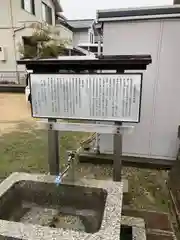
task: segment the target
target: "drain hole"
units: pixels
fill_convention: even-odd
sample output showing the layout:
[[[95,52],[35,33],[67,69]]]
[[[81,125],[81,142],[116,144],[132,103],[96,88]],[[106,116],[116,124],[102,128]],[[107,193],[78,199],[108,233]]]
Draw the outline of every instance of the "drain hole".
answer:
[[[49,226],[49,227],[54,228],[56,228],[56,225],[53,223],[52,222]]]
[[[121,225],[121,229],[120,238],[122,240],[132,240],[133,239],[132,234],[132,227],[130,226],[125,225]]]

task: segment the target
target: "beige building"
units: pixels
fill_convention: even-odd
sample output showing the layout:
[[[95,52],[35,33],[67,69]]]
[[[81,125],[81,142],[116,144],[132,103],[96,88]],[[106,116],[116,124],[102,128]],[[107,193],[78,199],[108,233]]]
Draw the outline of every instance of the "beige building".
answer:
[[[46,22],[51,25],[55,26],[61,12],[63,11],[59,0],[8,0],[4,1],[1,1],[0,16],[0,78],[0,82],[8,80],[9,81],[16,79],[16,81],[19,81],[19,74],[21,77],[21,70],[22,72],[22,79],[24,75],[24,68],[19,68],[16,63],[20,56],[18,49],[18,44],[22,41],[23,37],[31,36],[32,30],[29,25],[33,23],[41,23]],[[72,40],[72,31],[67,27],[63,24],[59,23],[57,27],[60,31],[60,37]]]

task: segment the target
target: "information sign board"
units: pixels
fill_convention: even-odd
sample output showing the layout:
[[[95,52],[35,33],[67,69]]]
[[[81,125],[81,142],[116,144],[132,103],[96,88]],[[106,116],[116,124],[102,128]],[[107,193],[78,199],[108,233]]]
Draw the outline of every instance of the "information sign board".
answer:
[[[140,122],[140,116],[141,95],[142,81],[142,74],[111,74],[104,73],[100,74],[31,74],[30,81],[30,87],[32,99],[32,116],[36,118],[74,119],[99,121],[128,122]]]

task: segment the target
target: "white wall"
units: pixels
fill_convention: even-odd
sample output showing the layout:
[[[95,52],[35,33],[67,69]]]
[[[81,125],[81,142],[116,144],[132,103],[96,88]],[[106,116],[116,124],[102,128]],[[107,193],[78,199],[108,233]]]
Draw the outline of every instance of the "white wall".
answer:
[[[0,5],[0,47],[4,47],[6,50],[6,57],[7,61],[0,61],[0,67],[1,71],[10,71],[15,69],[15,59],[14,44],[13,39],[12,22],[11,15],[10,0],[5,1],[1,0]]]
[[[35,15],[32,14],[28,12],[21,8],[21,0],[15,0],[17,1],[11,0],[12,4],[13,22],[14,27],[18,27],[21,26],[24,21],[26,22],[31,21],[29,22],[33,21],[42,22],[42,0],[35,0]],[[55,8],[51,0],[43,0],[43,2],[47,4],[52,10],[53,21],[53,25],[55,25]]]
[[[0,28],[8,27],[12,27],[12,22],[14,28],[22,26],[22,23],[25,22],[31,22],[33,21],[42,22],[42,0],[35,0],[35,15],[32,14],[28,12],[21,8],[21,0],[9,0],[3,1],[5,0],[0,0]],[[53,21],[53,25],[55,25],[55,8],[52,2],[52,0],[43,0],[43,2],[47,4],[52,9]]]
[[[142,96],[141,118],[141,122],[135,125],[135,130],[133,134],[123,137],[123,151],[125,155],[158,158],[175,159],[177,152],[177,129],[180,122],[180,112],[177,105],[180,100],[180,82],[178,78],[180,75],[180,68],[178,67],[180,50],[179,45],[180,39],[180,35],[177,30],[180,28],[180,20],[145,20],[147,21],[118,22],[104,23],[104,54],[110,55],[125,54],[151,54],[153,63],[147,67],[147,71],[144,72]],[[112,136],[101,136],[101,151],[106,152],[112,152]]]
[[[7,28],[11,27],[12,23],[11,25],[11,19],[10,15],[11,17],[10,1],[11,0],[5,0],[7,1],[1,0],[0,1],[0,28]]]
[[[9,0],[3,1],[5,0],[0,0],[0,47],[5,47],[6,53],[6,61],[0,61],[0,71],[17,71],[16,60],[19,59],[18,47],[18,43],[22,41],[22,36],[30,36],[32,32],[32,29],[28,28],[20,30],[19,30],[14,33],[13,28],[16,30],[23,27],[25,22],[27,26],[33,22],[42,22],[42,1],[40,0],[35,0],[35,15],[29,13],[21,8],[21,0]],[[53,4],[51,0],[43,0],[46,4],[52,8],[53,22],[54,26],[55,24],[55,9]],[[21,66],[17,68],[19,69],[20,67],[20,70],[24,70],[24,66]]]
[[[154,115],[154,124],[152,129],[151,146],[151,151],[153,155],[157,156],[172,157],[176,158],[177,150],[178,146],[177,135],[178,126],[180,122],[180,112],[179,108],[180,96],[180,80],[179,82],[180,74],[179,60],[180,52],[180,33],[177,31],[180,27],[180,20],[163,21],[162,29],[163,27],[162,36],[162,40],[159,59],[159,70],[157,74],[157,84],[155,90]]]
[[[76,46],[79,44],[85,43],[89,43],[89,38],[88,29],[86,30],[81,30],[81,31],[79,30],[74,32],[73,37],[73,45]]]
[[[12,29],[0,29],[0,36],[1,34],[0,41],[0,46],[5,48],[5,51],[6,61],[0,61],[0,72],[3,71],[15,71],[16,69],[15,52],[13,37],[13,33]]]

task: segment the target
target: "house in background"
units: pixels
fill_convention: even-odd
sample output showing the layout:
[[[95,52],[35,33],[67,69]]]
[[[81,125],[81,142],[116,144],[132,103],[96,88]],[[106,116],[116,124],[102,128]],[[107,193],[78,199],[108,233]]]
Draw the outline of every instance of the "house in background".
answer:
[[[59,0],[7,0],[1,2],[0,15],[0,36],[1,34],[0,43],[0,83],[13,82],[17,83],[24,84],[25,66],[17,66],[16,62],[21,58],[18,47],[20,43],[27,44],[29,38],[32,34],[33,29],[29,26],[33,23],[46,23],[55,27],[59,30],[61,39],[68,40],[69,43],[66,50],[65,55],[87,55],[92,53],[97,53],[97,39],[93,29],[93,19],[75,20],[67,20],[63,15],[63,10]]]
[[[67,20],[67,23],[72,27],[73,35],[73,45],[74,47],[78,47],[86,50],[87,52],[97,54],[98,52],[98,38],[97,34],[94,30],[94,26],[93,28],[94,22],[96,20],[92,19],[81,19],[77,20]],[[103,47],[101,43],[101,53],[102,51],[102,47]],[[102,43],[102,40],[101,41]]]
[[[73,28],[69,23],[68,25],[68,21],[67,19],[62,13],[58,13],[56,17],[56,20],[55,24],[57,29],[59,30],[60,34],[60,38],[62,39],[69,40],[71,46],[73,46]]]
[[[95,39],[94,40],[94,35],[92,26],[93,26],[94,19],[81,19],[79,20],[68,20],[67,23],[72,27],[73,31],[73,44],[74,46],[78,46],[79,44],[90,43],[94,43]]]
[[[74,34],[76,31],[68,22],[67,18],[63,15],[60,13],[59,13],[56,19],[56,27],[59,31],[60,33],[60,38],[62,39],[69,40],[69,43],[67,47],[66,45],[66,49],[65,54],[70,56],[74,56],[74,55],[78,56],[82,56],[87,55],[87,51],[83,51],[83,49],[79,48],[75,45],[73,45],[73,42]]]
[[[180,28],[180,5],[174,5],[170,6],[154,7],[145,8],[125,9],[103,10],[98,11],[97,16],[97,22],[102,24],[103,38],[103,55],[138,55],[150,54],[152,57],[152,63],[144,74],[142,88],[141,119],[140,123],[135,124],[135,130],[133,134],[123,136],[123,155],[134,157],[149,158],[159,160],[175,160],[177,156],[179,143],[177,136],[178,128],[180,121],[180,112],[178,106],[180,99],[179,88],[180,90],[180,83],[179,79],[180,73],[179,62],[180,50],[179,46],[180,40],[180,33],[176,30]],[[105,153],[113,153],[113,136],[100,134],[100,152]]]
[[[28,37],[32,35],[32,28],[28,27],[33,23],[43,23],[45,22],[50,25],[55,26],[58,18],[61,18],[62,8],[59,0],[8,0],[4,1],[1,1],[0,16],[0,36],[1,34],[0,43],[0,82],[6,81],[6,80],[14,82],[14,81],[19,82],[24,81],[24,74],[25,66],[17,67],[16,61],[21,57],[18,50],[18,44],[23,41],[23,37]],[[72,31],[65,25],[58,23],[57,28],[62,32],[60,37],[65,38],[72,40]]]

